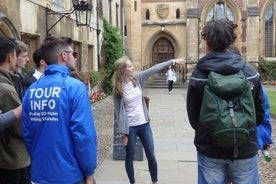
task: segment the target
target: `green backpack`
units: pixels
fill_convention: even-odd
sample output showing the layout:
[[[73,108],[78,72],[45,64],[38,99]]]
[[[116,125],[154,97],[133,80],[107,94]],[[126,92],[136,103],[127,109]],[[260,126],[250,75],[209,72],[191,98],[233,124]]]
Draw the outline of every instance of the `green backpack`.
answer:
[[[231,75],[222,75],[214,72],[210,72],[208,79],[208,84],[204,88],[204,92],[203,99],[200,112],[199,120],[202,125],[208,129],[213,139],[215,146],[219,147],[230,148],[234,148],[234,157],[238,157],[238,147],[242,145],[248,138],[249,134],[249,129],[254,129],[256,126],[256,119],[254,101],[251,89],[251,85],[247,81],[242,71],[236,73]]]

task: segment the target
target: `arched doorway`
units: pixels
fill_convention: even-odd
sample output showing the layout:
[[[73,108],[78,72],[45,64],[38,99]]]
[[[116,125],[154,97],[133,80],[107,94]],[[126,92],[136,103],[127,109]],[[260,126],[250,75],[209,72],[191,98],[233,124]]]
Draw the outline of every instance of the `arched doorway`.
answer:
[[[172,44],[169,40],[164,37],[161,37],[154,43],[152,51],[152,65],[158,64],[158,63],[169,60],[174,58],[174,54],[175,50]]]

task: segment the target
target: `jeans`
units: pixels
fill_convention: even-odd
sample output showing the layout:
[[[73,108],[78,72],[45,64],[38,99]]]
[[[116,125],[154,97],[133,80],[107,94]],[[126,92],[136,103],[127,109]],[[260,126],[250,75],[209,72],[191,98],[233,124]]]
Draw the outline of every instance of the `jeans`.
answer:
[[[131,127],[129,128],[128,143],[126,147],[126,153],[125,166],[126,170],[130,183],[135,183],[134,171],[133,162],[135,154],[135,148],[137,140],[138,135],[140,139],[145,151],[146,157],[147,157],[149,170],[152,181],[153,182],[157,182],[157,162],[155,157],[153,140],[152,131],[149,123],[147,123],[142,125]]]
[[[234,184],[259,184],[258,169],[258,159],[257,155],[251,158],[245,159],[238,159],[234,160],[226,159],[217,159],[208,157],[200,153],[197,154],[198,164],[198,184],[224,184],[226,179],[228,179]]]
[[[172,91],[173,87],[173,81],[168,80],[168,90],[169,92]]]
[[[8,169],[0,169],[0,184],[31,184],[31,181],[29,175],[29,171],[27,167],[19,169],[14,169],[10,170]]]

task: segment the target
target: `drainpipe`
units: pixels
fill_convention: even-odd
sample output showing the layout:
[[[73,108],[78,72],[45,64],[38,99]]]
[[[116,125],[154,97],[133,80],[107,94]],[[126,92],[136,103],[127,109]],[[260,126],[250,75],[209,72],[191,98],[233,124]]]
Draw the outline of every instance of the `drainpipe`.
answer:
[[[123,49],[123,55],[125,55],[125,13],[124,0],[121,0],[121,20],[122,34]]]
[[[99,27],[99,18],[100,14],[99,16],[100,11],[99,13],[100,7],[99,0],[97,0],[96,11],[97,15],[96,19],[97,27],[97,56],[98,70],[101,68],[100,57],[100,49],[99,36],[101,32],[100,28]]]

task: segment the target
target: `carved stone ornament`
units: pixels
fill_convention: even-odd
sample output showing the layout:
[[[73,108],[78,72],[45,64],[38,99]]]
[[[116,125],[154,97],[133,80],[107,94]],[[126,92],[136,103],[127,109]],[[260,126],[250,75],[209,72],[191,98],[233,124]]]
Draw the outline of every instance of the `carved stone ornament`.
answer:
[[[156,10],[157,14],[161,19],[162,17],[162,19],[167,17],[169,12],[169,5],[165,4],[157,4],[156,6]]]

